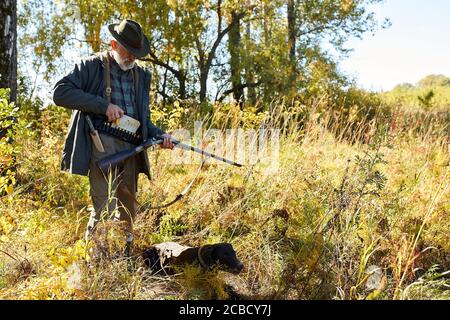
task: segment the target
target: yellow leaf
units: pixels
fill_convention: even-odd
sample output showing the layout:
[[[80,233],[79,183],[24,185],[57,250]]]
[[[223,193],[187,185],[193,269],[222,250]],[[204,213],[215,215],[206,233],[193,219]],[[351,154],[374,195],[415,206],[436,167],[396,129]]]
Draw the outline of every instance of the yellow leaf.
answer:
[[[13,194],[11,193],[15,190],[14,189],[13,185],[8,185],[6,188],[7,195],[8,194]]]

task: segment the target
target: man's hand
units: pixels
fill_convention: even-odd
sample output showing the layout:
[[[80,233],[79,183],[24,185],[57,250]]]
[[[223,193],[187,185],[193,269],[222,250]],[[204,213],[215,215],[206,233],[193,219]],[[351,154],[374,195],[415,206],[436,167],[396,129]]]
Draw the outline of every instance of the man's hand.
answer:
[[[108,117],[108,122],[114,122],[118,119],[119,119],[124,115],[124,111],[118,106],[114,104],[110,103],[108,106],[106,113],[107,119]]]
[[[173,149],[174,147],[173,143],[171,141],[172,138],[170,134],[163,134],[162,136],[164,139],[162,145],[161,143],[161,148],[169,149]]]

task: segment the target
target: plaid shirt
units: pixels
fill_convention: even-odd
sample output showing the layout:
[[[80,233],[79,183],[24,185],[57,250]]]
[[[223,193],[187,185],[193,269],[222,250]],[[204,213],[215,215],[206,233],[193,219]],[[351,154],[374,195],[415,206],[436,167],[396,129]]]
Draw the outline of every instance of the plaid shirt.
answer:
[[[119,106],[124,111],[126,115],[136,119],[138,118],[136,111],[135,91],[134,86],[132,71],[131,70],[123,71],[119,66],[115,60],[111,57],[110,62],[111,84],[111,103]]]

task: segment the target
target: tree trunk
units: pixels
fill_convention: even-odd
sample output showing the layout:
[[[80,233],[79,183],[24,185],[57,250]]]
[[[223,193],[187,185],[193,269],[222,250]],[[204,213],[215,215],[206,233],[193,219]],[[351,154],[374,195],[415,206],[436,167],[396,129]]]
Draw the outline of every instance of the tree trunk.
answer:
[[[255,81],[255,77],[254,73],[253,66],[254,65],[250,64],[246,67],[245,72],[245,76],[247,84],[256,82]],[[247,97],[253,106],[256,105],[256,91],[254,86],[249,86],[247,89]],[[246,26],[246,30],[248,41],[250,41],[251,37],[251,25],[250,21],[249,21]]]
[[[271,19],[270,17],[271,11],[270,5],[266,4],[263,4],[263,33],[264,43],[267,48],[271,47],[270,41],[271,37],[270,23]],[[262,99],[264,102],[264,104],[269,103],[270,98],[271,94],[271,88],[267,83],[263,83],[262,89],[261,92]]]
[[[236,102],[238,102],[242,110],[243,100],[243,93],[241,77],[240,45],[241,45],[240,23],[240,19],[235,10],[231,14],[231,18],[230,25],[232,25],[228,36],[229,38],[228,44],[230,57],[231,80],[233,91],[233,96]]]
[[[207,81],[209,73],[209,68],[205,68],[205,67],[201,69],[200,76],[200,94],[199,92],[200,103],[202,103],[206,101],[207,87]]]
[[[168,69],[166,69],[164,73],[163,79],[162,92],[163,99],[162,110],[163,108],[163,111],[166,106],[167,96],[166,94],[167,78]]]
[[[185,100],[186,98],[186,70],[182,69],[180,69],[179,75],[177,78],[177,79],[179,83],[179,97],[181,100]]]
[[[295,0],[288,0],[287,9],[288,34],[289,57],[290,65],[289,85],[293,87],[296,76],[296,27]]]
[[[271,37],[270,26],[270,20],[269,13],[270,15],[270,10],[267,5],[268,4],[263,4],[263,26],[264,42],[266,45],[267,46],[269,45],[270,37]]]
[[[0,87],[5,88],[11,88],[10,97],[10,102],[16,102],[17,90],[17,13],[17,4],[16,0],[2,0],[0,3]]]

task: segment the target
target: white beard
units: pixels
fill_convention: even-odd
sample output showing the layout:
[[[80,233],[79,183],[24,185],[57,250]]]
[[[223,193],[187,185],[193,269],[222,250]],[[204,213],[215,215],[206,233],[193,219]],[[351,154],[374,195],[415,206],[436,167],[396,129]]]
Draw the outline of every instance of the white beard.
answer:
[[[128,62],[121,58],[117,51],[113,50],[112,51],[113,57],[121,69],[121,70],[126,71],[132,69],[135,65],[135,61],[131,62]]]

